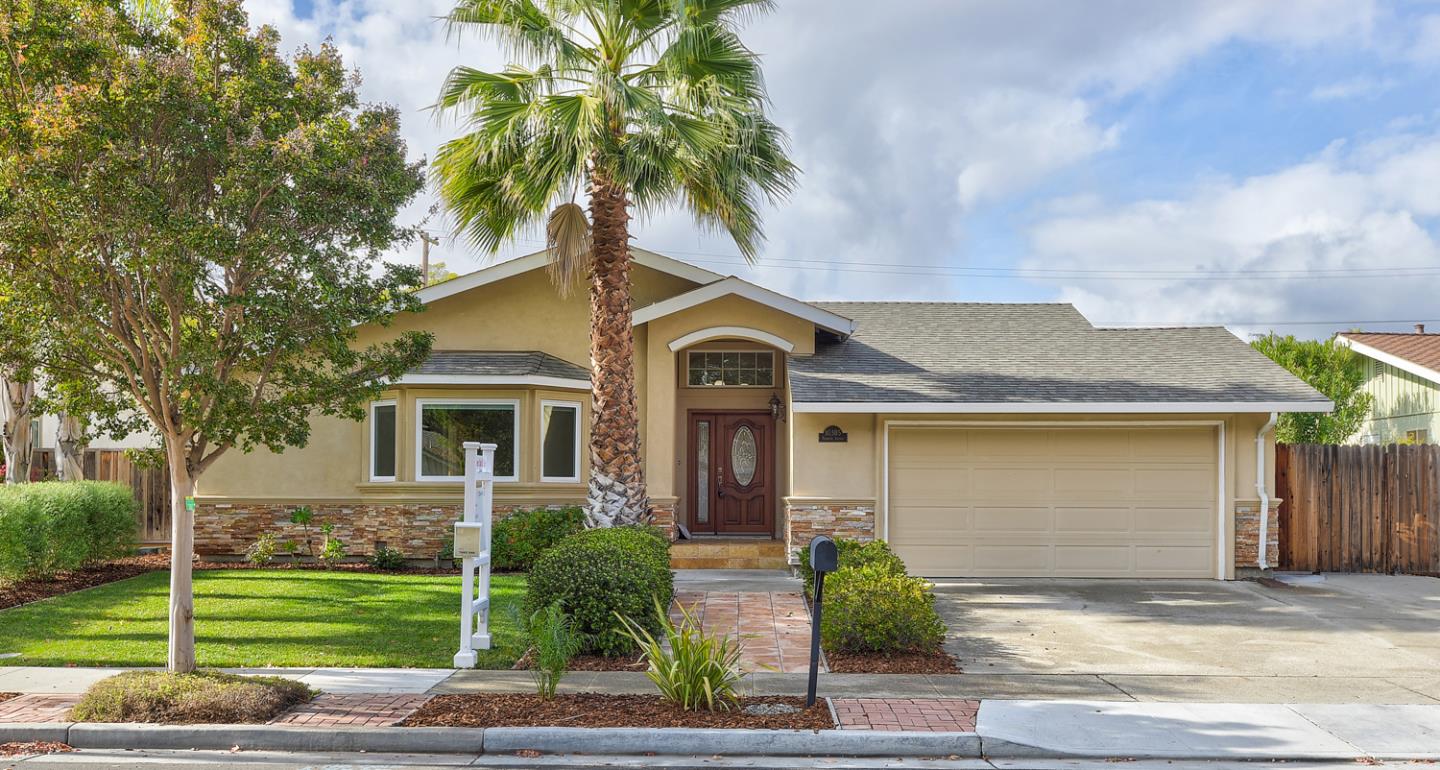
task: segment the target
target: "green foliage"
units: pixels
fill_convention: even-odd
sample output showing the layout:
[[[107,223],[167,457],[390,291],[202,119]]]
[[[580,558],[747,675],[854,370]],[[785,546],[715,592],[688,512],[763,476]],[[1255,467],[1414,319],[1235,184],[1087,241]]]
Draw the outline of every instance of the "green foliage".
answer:
[[[896,574],[905,574],[906,569],[902,560],[894,554],[884,540],[862,541],[841,538],[834,540],[837,548],[839,568],[858,567],[873,564],[880,564],[887,570]],[[813,596],[814,588],[814,573],[811,567],[808,546],[799,551],[800,571],[806,596]]]
[[[540,554],[564,538],[584,529],[584,511],[578,507],[566,507],[559,509],[538,509],[527,511],[517,511],[495,522],[492,536],[492,567],[500,571],[528,571]]]
[[[398,549],[386,546],[382,546],[375,549],[369,559],[370,566],[376,569],[393,571],[403,569],[406,564],[405,555]]]
[[[642,652],[648,664],[647,677],[657,686],[663,698],[676,704],[685,710],[730,711],[738,702],[736,688],[742,675],[739,665],[742,651],[740,643],[725,636],[707,636],[689,609],[681,605],[681,621],[677,624],[671,621],[664,606],[657,601],[654,607],[656,621],[663,630],[664,643],[657,639],[648,628],[626,617],[621,617],[626,632]]]
[[[291,523],[302,527],[304,544],[307,553],[313,558],[316,554],[310,528],[314,518],[313,510],[308,506],[300,506],[291,512],[290,517]],[[290,550],[291,554],[295,552],[295,548]]]
[[[262,533],[249,547],[246,552],[246,558],[248,562],[257,566],[268,566],[274,561],[277,551],[277,542],[275,536],[270,533]]]
[[[1371,408],[1372,397],[1361,390],[1366,378],[1364,359],[1338,342],[1334,337],[1326,341],[1298,339],[1292,335],[1282,336],[1273,333],[1252,342],[1253,347],[1313,387],[1336,404],[1332,413],[1283,413],[1276,427],[1276,441],[1282,443],[1342,444],[1359,429]]]
[[[0,577],[11,579],[46,576],[132,553],[135,540],[137,504],[129,487],[107,482],[78,481],[74,482],[45,482],[0,486]]]
[[[570,620],[557,601],[531,614],[528,625],[533,654],[530,669],[536,684],[538,695],[546,701],[555,697],[557,687],[567,670],[570,659],[583,648],[583,640],[575,631]]]
[[[438,103],[441,109],[462,115],[473,131],[442,146],[434,162],[441,197],[461,228],[478,247],[492,251],[520,231],[542,225],[552,209],[598,178],[625,189],[644,217],[680,202],[705,226],[727,231],[747,258],[754,258],[762,239],[759,206],[782,199],[795,185],[799,169],[786,157],[787,137],[764,115],[767,100],[758,58],[736,34],[741,17],[767,8],[766,0],[630,5],[590,0],[562,3],[460,1],[447,19],[459,31],[475,30],[499,39],[520,60],[495,73],[457,66],[446,79]],[[581,274],[583,251],[575,251],[576,262],[559,265],[560,280]]]
[[[822,642],[826,649],[843,652],[891,653],[898,652],[925,652],[938,648],[944,641],[946,628],[934,607],[935,600],[928,583],[919,578],[896,572],[886,564],[877,562],[855,567],[842,568],[827,577],[821,628]]]
[[[313,698],[317,693],[304,684],[280,677],[266,676],[245,676],[209,671],[180,674],[146,671],[130,671],[102,680],[91,687],[73,708],[71,718],[78,721],[119,723],[128,722],[201,724],[264,723],[290,708]]]
[[[341,562],[345,556],[345,551],[342,542],[333,535],[334,525],[327,523],[321,526],[323,541],[322,548],[315,558],[327,568],[333,568]]]
[[[197,0],[140,29],[121,4],[58,0],[18,0],[6,9],[20,20],[5,25],[7,50],[26,52],[0,60],[0,185],[0,274],[6,274],[7,310],[18,308],[34,332],[33,355],[46,377],[49,410],[87,416],[97,431],[124,435],[147,421],[166,443],[177,484],[198,476],[229,448],[304,446],[315,414],[362,419],[364,404],[429,353],[429,335],[411,331],[374,345],[359,346],[356,329],[420,307],[408,289],[421,283],[417,269],[379,265],[379,256],[414,237],[394,219],[425,185],[421,164],[408,161],[394,108],[361,104],[355,78],[331,44],[286,55],[273,28],[251,27],[239,0]]]
[[[571,617],[575,630],[586,639],[586,651],[607,655],[618,655],[634,651],[634,641],[616,617],[640,618],[644,628],[656,634],[662,629],[659,620],[650,616],[650,604],[658,601],[667,607],[673,597],[673,575],[670,570],[668,544],[637,527],[586,530],[566,538],[541,555],[530,572],[526,609],[532,613],[558,602],[565,613]]]

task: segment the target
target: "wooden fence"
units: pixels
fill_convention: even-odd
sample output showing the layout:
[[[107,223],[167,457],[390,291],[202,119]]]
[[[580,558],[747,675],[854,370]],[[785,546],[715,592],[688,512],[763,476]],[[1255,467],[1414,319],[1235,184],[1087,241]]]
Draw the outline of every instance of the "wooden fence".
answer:
[[[168,471],[164,467],[148,468],[137,466],[126,456],[123,450],[103,449],[86,450],[83,468],[84,479],[117,482],[131,487],[140,506],[136,514],[137,540],[142,545],[168,544],[170,540],[169,489]],[[56,477],[56,461],[53,450],[43,449],[35,451],[32,464],[32,481]]]
[[[1279,510],[1280,570],[1394,573],[1440,575],[1440,445],[1341,446],[1331,445],[1276,445],[1276,489],[1283,502]]]

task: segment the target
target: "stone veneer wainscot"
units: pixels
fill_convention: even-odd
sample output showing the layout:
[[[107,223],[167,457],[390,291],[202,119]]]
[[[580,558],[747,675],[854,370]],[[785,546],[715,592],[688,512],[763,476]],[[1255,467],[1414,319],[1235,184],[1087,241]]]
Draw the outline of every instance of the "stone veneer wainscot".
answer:
[[[807,548],[814,537],[822,534],[831,537],[867,542],[876,538],[875,513],[874,501],[829,501],[821,503],[811,502],[788,501],[786,508],[786,548],[791,564],[798,563],[798,554],[801,549]]]

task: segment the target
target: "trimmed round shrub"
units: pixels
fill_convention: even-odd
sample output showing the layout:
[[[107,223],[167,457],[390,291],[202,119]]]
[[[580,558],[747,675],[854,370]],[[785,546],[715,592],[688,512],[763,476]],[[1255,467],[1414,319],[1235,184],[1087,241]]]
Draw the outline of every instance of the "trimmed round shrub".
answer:
[[[839,569],[877,564],[887,570],[896,574],[906,574],[906,568],[902,560],[893,552],[884,540],[864,541],[845,539],[835,539]],[[799,551],[800,571],[807,596],[813,597],[814,574],[810,564],[809,547],[804,547]]]
[[[882,561],[861,566],[843,568],[826,577],[821,633],[823,647],[836,652],[869,653],[927,652],[937,649],[944,641],[946,628],[934,607],[935,600],[928,583],[922,579],[895,572]]]
[[[129,554],[133,550],[136,528],[135,512],[138,506],[129,487],[107,482],[76,481],[72,482],[42,482],[0,487],[0,577],[11,579],[42,577]]]
[[[539,556],[564,538],[584,529],[584,511],[577,506],[557,509],[539,509],[515,512],[495,522],[492,537],[492,567],[499,571],[529,571]]]
[[[367,561],[372,568],[383,570],[394,571],[403,569],[406,565],[406,557],[399,549],[386,546],[382,546],[375,549]]]
[[[304,684],[279,677],[252,677],[205,671],[183,674],[153,671],[131,671],[105,679],[91,687],[72,710],[70,718],[77,721],[119,723],[132,722],[187,724],[264,723],[292,707],[310,700],[316,693]]]
[[[585,530],[564,539],[538,557],[529,575],[526,612],[528,616],[557,602],[572,620],[575,631],[584,637],[584,651],[606,655],[620,655],[633,652],[636,646],[617,617],[617,613],[657,635],[663,631],[654,609],[655,601],[668,608],[674,593],[668,543],[635,526]]]

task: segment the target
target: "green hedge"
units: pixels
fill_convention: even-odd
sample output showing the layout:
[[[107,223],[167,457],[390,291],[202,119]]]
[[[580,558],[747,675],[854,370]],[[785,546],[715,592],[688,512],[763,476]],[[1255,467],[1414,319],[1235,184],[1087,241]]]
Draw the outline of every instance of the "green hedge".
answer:
[[[540,509],[515,512],[495,522],[492,538],[492,567],[501,571],[529,571],[541,554],[568,536],[583,530],[585,518],[583,510],[577,506],[557,509]]]
[[[135,541],[137,504],[129,487],[114,483],[81,481],[77,482],[45,482],[0,486],[0,577],[12,580],[46,576],[132,553]]]
[[[865,542],[846,539],[836,539],[839,569],[876,564],[882,565],[886,570],[896,574],[906,574],[905,564],[889,547],[885,541],[878,540]],[[804,547],[799,551],[800,571],[807,597],[813,597],[814,574],[811,568],[809,558],[809,547]]]
[[[882,563],[871,564],[840,569],[827,577],[821,630],[822,642],[827,650],[854,653],[928,652],[939,648],[945,639],[946,628],[934,607],[935,599],[927,582],[922,579],[895,572]]]
[[[616,616],[625,616],[656,635],[662,632],[654,611],[655,600],[668,608],[674,593],[668,542],[642,526],[584,530],[566,538],[539,556],[529,574],[526,607],[527,616],[558,601],[585,640],[585,651],[606,655],[619,655],[634,651],[635,643],[625,632]]]

